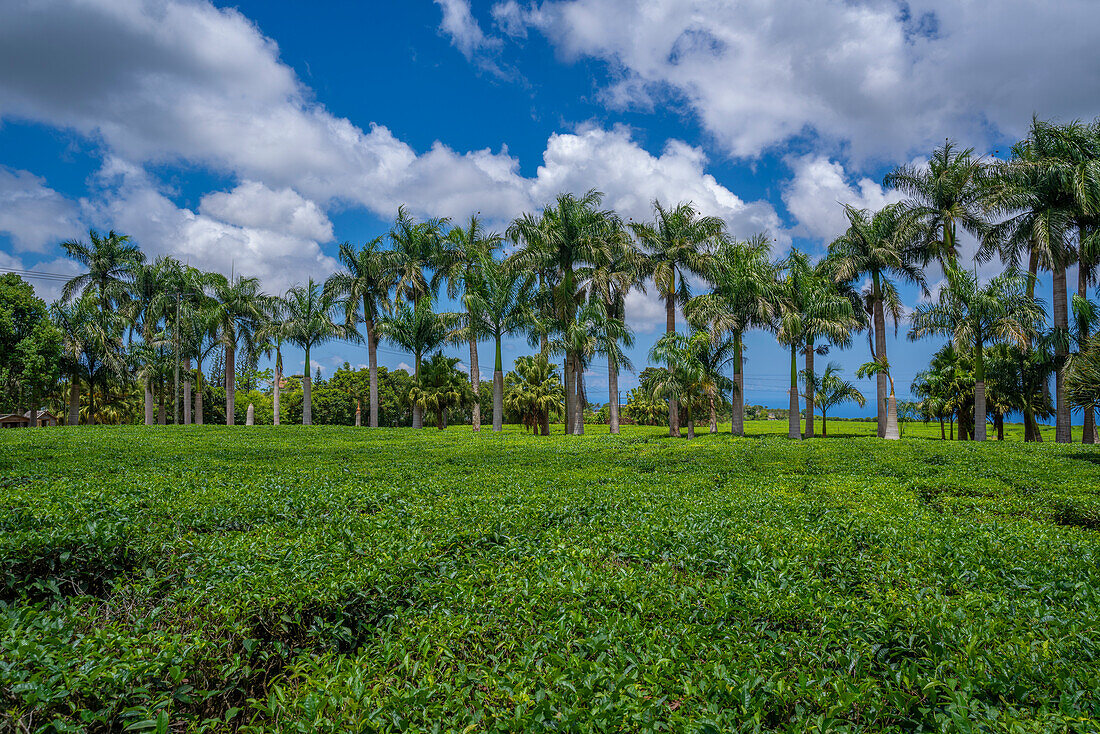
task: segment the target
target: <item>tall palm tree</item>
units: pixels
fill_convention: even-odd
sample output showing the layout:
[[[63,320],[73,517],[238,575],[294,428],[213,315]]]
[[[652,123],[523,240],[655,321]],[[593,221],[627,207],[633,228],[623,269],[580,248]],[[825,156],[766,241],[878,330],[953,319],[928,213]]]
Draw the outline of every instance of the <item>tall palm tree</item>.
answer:
[[[539,217],[527,213],[511,223],[506,235],[520,247],[510,257],[513,266],[542,277],[550,295],[553,316],[552,323],[542,319],[541,330],[548,336],[552,331],[562,335],[575,326],[577,312],[584,295],[584,285],[589,269],[602,258],[601,252],[611,246],[621,226],[614,212],[599,209],[603,194],[593,189],[580,196],[567,193],[559,194],[553,204],[546,206]],[[564,376],[566,395],[566,433],[583,433],[583,398],[581,394],[581,355],[568,343],[564,359]]]
[[[140,332],[144,347],[142,351],[146,359],[142,375],[144,394],[144,423],[148,426],[154,424],[154,401],[153,380],[160,374],[150,361],[163,356],[160,349],[165,343],[164,339],[154,340],[162,320],[167,317],[170,307],[174,310],[176,295],[169,283],[174,261],[165,257],[160,257],[152,262],[138,262],[132,265],[127,307],[123,310],[126,316]]]
[[[608,358],[609,410],[610,433],[617,435],[620,431],[618,381],[620,370],[624,368],[632,370],[632,366],[619,346],[620,342],[628,348],[633,346],[633,334],[626,325],[626,298],[632,289],[643,284],[644,262],[640,252],[630,239],[625,229],[620,227],[615,233],[609,233],[609,246],[597,253],[598,259],[591,269],[587,285],[589,302],[600,304],[606,318],[605,322],[615,328],[602,330],[599,335],[600,352]],[[620,222],[608,222],[617,226]]]
[[[259,349],[267,356],[274,351],[275,359],[272,387],[273,409],[273,425],[281,425],[281,391],[284,372],[283,349],[285,342],[289,341],[292,328],[288,319],[288,303],[285,297],[272,296],[265,301],[265,309],[262,322],[256,333],[256,342],[260,345]],[[328,286],[332,281],[326,282],[326,292],[330,292]],[[349,318],[349,323],[354,324],[354,318]],[[308,377],[308,365],[304,377]]]
[[[935,150],[926,165],[907,164],[896,168],[884,178],[884,185],[895,187],[908,196],[908,200],[901,203],[901,209],[918,224],[920,231],[919,246],[924,264],[936,259],[946,269],[957,262],[958,252],[957,231],[959,227],[980,239],[986,236],[989,226],[986,216],[986,198],[988,194],[989,167],[983,157],[975,156],[972,148],[958,150],[952,141],[948,140]]]
[[[900,434],[898,429],[895,384],[891,372],[889,363],[883,357],[863,364],[857,369],[856,376],[861,379],[872,377],[879,377],[884,376],[888,380],[889,388],[887,403],[887,421],[882,437],[889,440],[900,440]]]
[[[598,301],[591,301],[584,304],[578,312],[575,321],[552,341],[549,348],[554,352],[571,352],[576,355],[578,394],[580,398],[579,404],[581,412],[587,404],[583,375],[595,356],[606,358],[616,381],[609,385],[609,396],[617,401],[617,376],[619,369],[633,370],[633,365],[619,345],[634,346],[633,334],[622,319],[609,316],[604,305]],[[576,427],[576,433],[584,434],[583,411],[578,415],[580,425]]]
[[[490,260],[504,239],[499,233],[486,232],[477,214],[471,216],[466,226],[452,228],[441,242],[438,258],[438,270],[447,283],[448,296],[453,299],[461,292],[467,291],[478,276],[478,270],[487,255]],[[474,394],[471,419],[473,431],[481,431],[481,407],[479,398],[480,374],[478,352],[478,340],[487,335],[479,327],[483,321],[470,308],[470,304],[463,301],[466,308],[465,329],[470,351],[470,380]],[[494,399],[494,430],[498,430],[496,420],[496,403]],[[496,379],[494,375],[494,394],[496,394]]]
[[[813,386],[815,342],[822,337],[839,346],[850,344],[852,331],[858,324],[852,301],[836,287],[826,271],[832,265],[825,261],[815,267],[804,252],[794,249],[782,265],[786,274],[780,284],[777,336],[781,344],[787,345],[791,351],[791,378],[789,416],[789,437],[796,440],[802,438],[799,421],[798,376],[797,356],[800,350],[806,354],[807,396],[807,436],[812,436]]]
[[[1025,253],[1028,257],[1028,271],[1033,279],[1039,268],[1051,271],[1053,277],[1052,320],[1055,333],[1056,441],[1069,443],[1072,439],[1070,405],[1064,390],[1065,366],[1069,351],[1069,305],[1066,269],[1076,258],[1073,236],[1082,218],[1095,213],[1100,205],[1100,166],[1090,159],[1093,146],[1089,129],[1078,122],[1060,126],[1035,118],[1026,138],[1013,147],[1013,160],[997,165],[991,188],[989,209],[1007,218],[993,228],[979,255],[985,259],[996,251],[1005,263],[1017,263]],[[1031,430],[1033,440],[1038,436],[1036,427]]]
[[[256,332],[263,322],[268,296],[261,291],[259,280],[253,277],[236,276],[232,281],[219,273],[211,277],[211,290],[210,317],[214,324],[225,358],[226,421],[226,425],[235,425],[235,370],[236,352],[239,346],[243,346],[249,354],[257,349]]]
[[[388,234],[391,245],[387,258],[394,281],[395,298],[410,301],[415,311],[423,299],[436,296],[442,277],[437,268],[441,243],[445,236],[449,220],[445,218],[433,218],[419,222],[401,205],[393,226]],[[413,404],[413,426],[422,427],[421,408]]]
[[[286,339],[304,350],[303,389],[303,402],[302,425],[312,425],[311,366],[311,351],[313,347],[337,339],[358,339],[359,335],[354,326],[338,320],[336,313],[341,304],[338,296],[331,290],[327,291],[310,277],[305,285],[291,288],[287,292],[282,303],[283,328]]]
[[[493,381],[493,408],[492,421],[493,431],[501,432],[503,421],[504,377],[502,362],[502,340],[505,335],[525,331],[532,323],[534,317],[529,305],[533,281],[528,275],[517,270],[510,263],[496,260],[489,249],[476,255],[477,263],[471,268],[466,280],[463,301],[466,312],[464,331],[468,334],[484,334],[493,337],[495,349]],[[479,385],[474,380],[474,364],[471,364],[471,380],[473,385]],[[477,357],[474,350],[471,359]]]
[[[896,411],[891,417],[886,382],[890,379],[886,349],[885,320],[885,306],[889,292],[896,291],[894,278],[917,284],[927,293],[927,288],[919,257],[919,229],[899,205],[889,205],[874,213],[845,205],[849,226],[845,233],[830,244],[828,259],[830,271],[838,282],[849,283],[867,277],[871,278],[870,301],[875,342],[874,359],[883,367],[865,372],[877,378],[878,437],[885,437],[888,422],[896,423]]]
[[[910,340],[930,335],[950,337],[958,349],[971,348],[973,352],[975,385],[974,400],[974,441],[986,441],[986,405],[984,353],[986,343],[1011,342],[1023,347],[1036,333],[1044,315],[1040,304],[1027,296],[1027,278],[1013,268],[983,286],[978,282],[977,275],[950,265],[946,272],[946,282],[935,303],[918,305],[911,317]]]
[[[657,199],[653,203],[655,220],[651,223],[632,223],[631,228],[648,258],[648,274],[652,276],[660,296],[666,300],[666,333],[676,331],[676,307],[687,303],[691,296],[690,282],[685,276],[690,273],[704,278],[707,274],[707,254],[725,240],[725,222],[719,217],[701,215],[691,203],[681,203],[667,210]],[[679,436],[679,415],[675,399],[670,400],[669,419],[670,436]]]
[[[79,294],[93,293],[100,311],[105,312],[125,301],[127,297],[135,266],[145,259],[139,248],[131,242],[129,236],[109,231],[105,237],[93,229],[89,231],[90,244],[75,240],[63,241],[62,246],[70,257],[86,267],[89,271],[71,278],[63,287],[61,295],[63,300],[70,301]]]
[[[731,428],[732,435],[744,436],[744,384],[743,369],[744,335],[750,330],[756,328],[771,328],[777,309],[778,297],[777,265],[770,260],[770,241],[766,235],[758,234],[746,242],[723,242],[710,259],[707,278],[713,285],[713,292],[692,298],[685,306],[685,316],[694,327],[710,329],[715,337],[728,334],[734,341]]]
[[[428,294],[412,305],[402,299],[396,302],[392,311],[379,322],[378,327],[380,336],[398,347],[410,352],[414,357],[414,380],[419,380],[423,355],[427,352],[431,352],[454,340],[461,320],[456,314],[447,313],[438,314],[433,311],[433,298]],[[423,428],[422,411],[413,406],[413,428]]]
[[[819,378],[815,376],[813,382],[816,387],[816,400],[822,411],[822,436],[827,437],[827,412],[834,407],[846,402],[855,402],[862,408],[865,404],[865,399],[863,395],[851,382],[844,380],[840,373],[840,366],[834,362],[830,362],[823,373]]]
[[[82,380],[88,385],[88,424],[97,423],[96,384],[101,386],[103,395],[107,394],[108,380],[124,376],[129,367],[123,341],[124,322],[116,311],[100,309],[102,302],[96,289],[87,289],[84,294],[68,302],[63,299],[53,306],[52,313],[61,329],[68,358],[66,364],[74,381]],[[79,411],[79,395],[75,397],[70,393],[70,422],[74,425],[79,422],[79,413],[73,422],[72,410]]]
[[[389,296],[395,285],[396,278],[389,253],[382,249],[382,236],[368,242],[357,251],[347,241],[339,246],[338,258],[344,269],[326,280],[325,287],[345,299],[347,323],[354,326],[357,320],[362,320],[368,350],[369,386],[369,427],[378,428],[378,392],[377,349],[380,338],[377,332],[377,323],[385,311]]]

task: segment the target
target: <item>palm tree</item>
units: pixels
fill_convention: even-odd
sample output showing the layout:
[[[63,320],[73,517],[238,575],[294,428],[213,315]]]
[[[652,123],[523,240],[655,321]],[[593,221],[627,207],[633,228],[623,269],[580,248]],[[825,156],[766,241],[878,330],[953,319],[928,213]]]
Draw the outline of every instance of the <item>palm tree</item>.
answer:
[[[1043,317],[1042,307],[1033,299],[1026,296],[1027,278],[1013,268],[993,279],[983,288],[979,283],[976,275],[949,264],[946,273],[946,284],[941,288],[937,303],[918,305],[911,317],[910,339],[918,339],[928,335],[949,336],[960,350],[968,347],[973,350],[975,386],[974,401],[974,441],[986,440],[986,406],[984,356],[985,345],[989,342],[1012,342],[1022,347],[1035,335]]]
[[[496,260],[489,249],[476,255],[477,262],[470,270],[466,281],[463,301],[466,311],[464,330],[466,334],[486,334],[494,339],[495,351],[493,381],[493,431],[501,432],[503,421],[504,377],[502,365],[502,340],[505,335],[526,330],[534,320],[529,304],[533,281],[527,274],[519,272],[509,263]],[[475,362],[471,366],[471,382],[477,387],[474,376]],[[476,345],[472,350],[472,360],[476,358]],[[470,335],[472,345],[477,338]]]
[[[564,388],[554,366],[544,354],[533,356],[524,356],[516,359],[514,372],[510,372],[506,378],[505,405],[510,412],[518,414],[535,435],[549,436],[549,417],[551,413],[560,415],[563,411]]]
[[[648,382],[652,396],[668,400],[676,400],[685,409],[688,425],[688,438],[693,439],[695,435],[694,415],[706,397],[718,388],[709,380],[701,355],[710,347],[710,336],[707,332],[695,330],[688,336],[675,331],[664,334],[657,342],[650,353],[650,358],[662,366],[653,369]]]
[[[845,402],[855,402],[862,408],[865,404],[865,399],[862,393],[850,382],[843,379],[840,374],[840,366],[834,362],[830,362],[820,378],[814,377],[813,383],[816,387],[815,399],[822,412],[822,436],[827,437],[827,411]]]
[[[770,241],[766,235],[759,234],[744,242],[727,242],[720,245],[709,261],[708,279],[713,285],[713,292],[692,298],[685,307],[685,315],[690,323],[697,328],[709,328],[715,336],[729,334],[734,340],[731,430],[732,435],[744,436],[744,384],[743,369],[744,335],[753,328],[771,328],[777,310],[778,296],[777,265],[770,261]]]
[[[288,320],[288,303],[286,298],[272,296],[265,301],[266,307],[262,323],[256,333],[256,340],[265,356],[274,351],[275,357],[274,372],[272,386],[273,410],[273,425],[281,425],[281,393],[284,370],[282,351],[284,343],[290,339],[290,328]],[[326,283],[326,292],[329,292],[328,286],[332,279]],[[349,318],[353,328],[354,318]],[[339,277],[339,273],[332,278]],[[306,373],[308,377],[308,363]]]
[[[142,375],[144,394],[144,424],[149,426],[154,424],[154,403],[153,380],[159,376],[159,371],[150,361],[161,356],[159,348],[166,343],[164,339],[155,339],[161,320],[167,316],[170,305],[174,310],[176,295],[169,283],[172,268],[176,261],[161,256],[151,263],[140,261],[131,266],[127,308],[123,310],[126,316],[140,332],[145,347],[142,351],[146,359]]]
[[[1087,410],[1096,411],[1100,406],[1100,339],[1094,338],[1070,359],[1066,382],[1067,394],[1073,403]]]
[[[724,375],[725,367],[735,359],[735,344],[732,338],[719,336],[713,332],[709,332],[710,340],[705,349],[700,350],[699,359],[703,366],[705,378],[708,385],[713,385],[713,389],[708,392],[707,399],[710,420],[709,427],[709,432],[713,434],[718,432],[718,423],[717,408],[719,403],[724,404],[726,395],[732,393],[734,389],[734,382]]]
[[[500,247],[503,237],[495,232],[486,233],[476,213],[470,219],[466,227],[453,227],[441,243],[438,259],[438,270],[447,283],[448,295],[452,299],[457,297],[460,291],[469,291],[471,285],[478,276],[478,269],[487,257],[492,261],[494,252]],[[472,427],[475,432],[480,431],[481,417],[481,406],[478,397],[480,382],[480,372],[477,346],[479,338],[487,335],[478,327],[483,323],[479,315],[470,310],[470,304],[463,301],[466,308],[465,329],[470,351],[470,381],[473,387],[474,401],[472,407]],[[494,399],[494,430],[498,430],[496,419],[496,403]],[[494,375],[494,394],[496,394],[496,379]],[[503,391],[503,376],[501,376],[501,395]]]
[[[442,431],[445,426],[445,414],[450,408],[465,407],[473,402],[473,393],[465,377],[454,368],[461,361],[457,358],[449,358],[438,352],[423,365],[423,373],[415,381],[409,393],[409,401],[436,415],[436,427]]]
[[[805,353],[807,382],[807,436],[812,436],[812,419],[814,388],[812,383],[814,372],[813,356],[817,351],[816,340],[824,338],[840,346],[847,346],[851,340],[851,333],[858,323],[852,302],[848,296],[840,291],[826,272],[833,266],[825,260],[815,268],[805,253],[794,249],[783,264],[786,274],[780,284],[777,320],[777,336],[780,343],[789,347],[791,352],[791,378],[789,416],[789,438],[801,439],[799,415],[797,354],[800,350]]]
[[[906,164],[895,169],[884,178],[884,185],[895,187],[910,197],[900,205],[903,212],[918,224],[920,231],[919,245],[924,265],[935,259],[946,269],[957,262],[958,252],[957,230],[959,226],[981,240],[988,233],[989,225],[985,216],[989,169],[983,157],[975,157],[972,148],[959,151],[951,141],[947,140],[944,145],[936,149],[926,165]]]
[[[67,355],[65,364],[75,385],[81,379],[88,385],[88,423],[95,424],[97,416],[95,397],[95,386],[99,383],[105,396],[109,379],[122,377],[128,369],[127,358],[123,344],[123,322],[115,310],[101,310],[102,301],[95,289],[87,289],[84,294],[71,301],[61,300],[53,306],[52,313],[62,332],[64,348]],[[79,394],[70,393],[70,424],[79,424]],[[74,408],[77,413],[75,422],[73,418]]]
[[[92,228],[89,232],[90,244],[75,240],[71,240],[61,243],[69,257],[88,268],[88,272],[76,276],[65,283],[61,295],[63,301],[72,301],[78,294],[93,293],[101,312],[105,312],[126,300],[129,286],[133,278],[135,266],[144,261],[144,256],[136,245],[132,244],[129,237],[110,231],[105,237]]]
[[[1029,274],[1033,279],[1039,267],[1051,271],[1053,276],[1052,320],[1055,333],[1056,441],[1067,443],[1072,439],[1070,408],[1065,392],[1065,364],[1069,350],[1069,308],[1066,269],[1076,258],[1073,245],[1073,234],[1083,218],[1094,214],[1100,204],[1100,166],[1096,165],[1091,152],[1094,148],[1089,129],[1078,122],[1060,126],[1034,119],[1027,138],[1014,146],[1012,160],[997,166],[990,188],[990,210],[1007,216],[1004,221],[993,227],[980,253],[981,258],[988,258],[996,251],[1004,263],[1016,263],[1027,253]],[[1037,427],[1033,427],[1031,439],[1037,438]]]
[[[414,380],[419,380],[422,358],[425,352],[431,352],[454,340],[460,320],[457,315],[448,313],[436,314],[433,310],[433,298],[429,295],[420,299],[418,303],[411,305],[404,301],[398,301],[391,312],[379,322],[378,327],[380,336],[396,346],[414,354]],[[421,410],[413,404],[413,427],[418,429],[423,427]]]
[[[396,281],[390,254],[382,249],[382,237],[377,237],[356,251],[347,241],[339,246],[338,257],[344,269],[330,277],[325,284],[325,289],[345,299],[347,323],[353,327],[358,319],[363,322],[368,351],[369,381],[369,427],[378,428],[378,394],[377,349],[380,337],[377,331],[377,323],[387,307],[390,292],[395,287]]]
[[[514,267],[541,276],[549,292],[553,316],[552,323],[543,319],[539,329],[548,336],[552,332],[562,335],[575,326],[577,312],[583,297],[583,284],[589,269],[603,258],[602,252],[612,245],[622,227],[613,211],[598,209],[603,195],[594,189],[579,197],[567,193],[559,194],[554,203],[543,210],[541,218],[527,213],[511,223],[506,235],[520,246],[510,259]],[[580,392],[581,357],[571,345],[565,351],[564,377],[566,396],[566,433],[583,433],[583,398]]]
[[[725,222],[719,217],[701,215],[691,203],[682,203],[671,209],[664,208],[658,199],[653,202],[655,220],[651,223],[632,223],[631,228],[648,258],[647,273],[652,276],[660,296],[666,300],[666,333],[676,331],[676,306],[686,304],[691,296],[689,280],[684,276],[689,273],[702,277],[707,275],[707,249],[714,249],[725,240]],[[670,401],[669,418],[670,435],[679,436],[679,416],[676,402],[674,398]]]
[[[356,340],[360,337],[353,325],[337,322],[336,313],[341,304],[335,292],[325,290],[310,277],[305,285],[289,289],[283,300],[282,312],[284,316],[283,327],[286,339],[304,350],[302,425],[312,425],[311,374],[311,348],[335,339],[347,339]]]
[[[395,298],[411,301],[414,311],[425,297],[434,297],[438,290],[442,275],[437,270],[440,248],[449,219],[437,218],[417,222],[405,207],[400,206],[393,226],[388,234],[392,247],[387,256],[389,267],[394,279]],[[413,427],[422,427],[422,416],[420,406],[413,405]]]
[[[1093,337],[1093,331],[1100,320],[1100,311],[1095,303],[1080,295],[1074,295],[1072,303],[1072,309],[1074,328],[1072,332],[1075,352],[1070,359],[1076,359],[1096,346],[1097,339]],[[1074,402],[1074,397],[1066,388],[1071,403],[1081,408],[1084,415],[1082,437],[1082,443],[1092,444],[1097,443],[1095,415],[1095,406],[1087,403]],[[1080,388],[1074,388],[1079,392]]]
[[[210,317],[214,324],[225,358],[226,421],[226,425],[235,425],[235,367],[236,351],[239,345],[243,345],[249,355],[257,350],[256,331],[262,325],[269,296],[260,291],[258,278],[239,276],[230,280],[219,274],[212,274],[211,279],[211,292]]]
[[[874,360],[882,365],[881,369],[866,371],[877,378],[878,436],[884,437],[889,423],[896,425],[896,411],[892,414],[886,392],[886,381],[890,379],[886,351],[885,308],[888,292],[897,290],[893,278],[918,284],[927,293],[924,275],[919,265],[919,251],[916,246],[920,232],[911,218],[899,205],[889,205],[874,213],[844,205],[850,228],[829,246],[828,262],[830,271],[838,282],[849,283],[867,277],[871,278],[870,301],[875,342]]]
[[[861,379],[876,376],[884,376],[889,382],[889,392],[887,404],[887,421],[884,433],[882,437],[889,440],[896,440],[900,438],[898,428],[896,399],[894,382],[890,372],[890,367],[885,358],[881,358],[863,364],[857,369],[856,376]]]
[[[598,352],[608,358],[609,413],[609,429],[611,434],[618,434],[620,430],[618,379],[621,368],[634,369],[619,346],[620,342],[628,348],[633,346],[633,335],[625,323],[626,313],[625,300],[631,290],[643,281],[644,263],[640,252],[630,240],[627,232],[616,219],[607,223],[618,227],[617,231],[609,233],[608,240],[609,246],[597,253],[599,259],[590,270],[588,282],[588,302],[600,304],[605,318],[603,324],[614,328],[600,330],[598,337],[599,347]]]

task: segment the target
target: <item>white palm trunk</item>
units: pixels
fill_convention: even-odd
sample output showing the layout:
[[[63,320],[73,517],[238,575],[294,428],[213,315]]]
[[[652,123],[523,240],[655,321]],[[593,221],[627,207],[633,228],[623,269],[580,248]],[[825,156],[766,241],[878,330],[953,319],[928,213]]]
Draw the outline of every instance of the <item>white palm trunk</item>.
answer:
[[[987,437],[986,414],[986,390],[984,381],[976,382],[975,389],[974,418],[974,441],[986,441]]]

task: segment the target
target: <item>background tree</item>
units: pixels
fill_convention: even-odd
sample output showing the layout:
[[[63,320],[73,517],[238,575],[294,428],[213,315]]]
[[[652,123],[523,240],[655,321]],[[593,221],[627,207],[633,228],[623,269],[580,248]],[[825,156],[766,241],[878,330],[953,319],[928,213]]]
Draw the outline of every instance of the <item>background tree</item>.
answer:
[[[257,344],[255,336],[264,319],[265,306],[268,296],[261,291],[259,280],[253,277],[236,276],[232,281],[219,274],[211,276],[210,316],[224,352],[225,374],[224,378],[226,425],[235,425],[235,398],[236,384],[235,365],[237,348],[242,345],[249,354],[255,351]]]
[[[396,274],[392,267],[390,255],[382,248],[382,236],[372,239],[357,251],[349,242],[342,243],[339,248],[338,257],[343,269],[332,276],[325,282],[325,289],[344,299],[346,323],[354,329],[358,320],[363,322],[363,333],[368,349],[368,366],[370,377],[368,426],[374,428],[379,426],[377,349],[380,337],[377,331],[377,324],[387,308],[390,293],[396,285]]]
[[[688,439],[694,438],[695,416],[705,400],[717,388],[709,380],[701,355],[710,347],[710,336],[707,332],[695,331],[688,335],[673,331],[663,335],[650,352],[650,358],[662,366],[654,368],[647,381],[651,394],[656,398],[677,401],[685,411],[688,425]]]
[[[950,337],[959,350],[970,348],[973,353],[975,382],[974,403],[974,441],[986,441],[986,407],[984,353],[986,343],[1011,342],[1023,346],[1036,331],[1043,317],[1042,307],[1026,294],[1027,279],[1013,269],[993,279],[984,287],[979,284],[977,276],[950,264],[946,272],[946,282],[941,289],[936,303],[918,305],[911,316],[910,340],[930,335]]]
[[[692,295],[687,273],[704,278],[708,273],[707,254],[725,240],[724,221],[718,217],[701,215],[691,203],[682,203],[668,210],[656,199],[653,203],[654,221],[650,223],[635,223],[630,225],[647,257],[647,274],[651,276],[660,296],[666,300],[666,333],[676,332],[676,307],[685,305]],[[679,417],[675,399],[671,399],[669,410],[670,435],[679,436]]]
[[[440,273],[446,281],[448,296],[454,300],[461,292],[466,292],[478,277],[478,269],[488,261],[496,262],[494,254],[504,239],[499,233],[485,231],[479,218],[475,213],[464,227],[453,227],[441,243],[438,259]],[[463,299],[466,310],[463,328],[469,344],[470,356],[470,380],[472,387],[480,384],[480,372],[478,354],[478,340],[488,335],[480,328],[484,320],[470,310],[470,303]],[[481,417],[481,406],[475,390],[473,400],[471,421],[474,432],[480,431]],[[501,373],[501,396],[503,393],[503,373]],[[498,430],[494,421],[494,430]]]
[[[37,426],[40,396],[53,387],[59,377],[62,361],[63,336],[51,320],[46,303],[35,295],[33,287],[16,274],[7,273],[0,276],[0,373],[14,382],[20,395],[25,395],[28,401],[30,425]]]
[[[903,213],[916,222],[920,231],[918,245],[924,265],[933,260],[938,261],[945,270],[957,263],[958,253],[957,230],[959,226],[981,240],[989,232],[989,224],[986,218],[986,200],[989,189],[989,168],[982,157],[975,157],[972,147],[959,151],[951,141],[947,140],[944,145],[935,150],[926,165],[906,164],[895,169],[884,178],[884,185],[897,188],[910,198],[900,204]]]
[[[105,236],[93,229],[89,231],[90,244],[75,240],[63,241],[62,246],[70,258],[87,268],[86,272],[72,278],[63,287],[61,296],[64,301],[71,301],[79,295],[91,292],[94,296],[99,310],[103,313],[122,304],[127,298],[135,266],[145,259],[139,248],[131,242],[129,236],[110,231]]]
[[[400,300],[395,306],[392,313],[383,318],[379,325],[379,332],[382,338],[412,354],[414,358],[414,382],[419,380],[422,358],[425,353],[434,351],[453,340],[460,320],[455,314],[436,314],[433,310],[433,300],[430,295],[422,298],[414,305]],[[412,411],[412,428],[423,428],[421,409],[414,404]]]
[[[878,436],[884,438],[888,422],[896,423],[896,412],[891,417],[886,387],[889,375],[885,336],[885,305],[888,292],[896,289],[894,278],[917,284],[926,292],[925,277],[919,265],[919,251],[916,246],[919,233],[912,220],[899,205],[890,205],[874,213],[845,205],[849,226],[845,233],[830,244],[828,259],[830,270],[838,282],[850,283],[868,276],[872,281],[869,296],[875,342],[874,358],[883,368],[864,372],[876,377]]]
[[[708,278],[713,285],[713,292],[692,298],[685,307],[685,315],[693,327],[710,329],[714,338],[727,334],[733,338],[733,375],[731,419],[731,432],[735,435],[744,436],[744,335],[752,328],[772,328],[777,308],[778,287],[777,266],[770,259],[770,241],[766,234],[759,234],[744,242],[722,242],[710,259]]]
[[[459,358],[448,358],[440,352],[434,355],[424,364],[420,377],[415,380],[409,394],[410,401],[436,416],[436,425],[439,430],[445,429],[445,414],[450,408],[470,405],[473,401],[473,392],[467,379],[455,367],[459,362]]]
[[[822,412],[822,436],[827,437],[827,412],[834,407],[847,402],[855,402],[862,408],[865,404],[865,399],[862,393],[850,382],[843,379],[840,367],[836,362],[830,362],[821,376],[814,378],[812,382],[816,387],[815,399]]]
[[[524,424],[536,435],[549,435],[550,415],[561,415],[564,411],[564,388],[555,368],[546,355],[540,355],[518,357],[515,363],[515,369],[507,375],[505,382],[505,407],[511,413],[519,416]]]
[[[336,315],[340,302],[335,292],[325,290],[310,278],[305,285],[291,288],[283,299],[284,328],[286,339],[304,350],[302,425],[312,425],[311,378],[311,351],[313,347],[335,339],[359,340],[359,335],[353,326],[338,321]]]

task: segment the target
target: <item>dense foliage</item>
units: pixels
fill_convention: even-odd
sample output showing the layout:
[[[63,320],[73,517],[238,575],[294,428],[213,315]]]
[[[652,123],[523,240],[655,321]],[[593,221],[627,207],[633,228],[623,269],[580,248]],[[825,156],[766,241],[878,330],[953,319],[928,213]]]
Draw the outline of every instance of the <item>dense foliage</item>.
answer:
[[[749,440],[705,435],[693,442],[667,439],[665,429],[626,426],[622,436],[534,438],[515,428],[499,436],[469,432],[282,427],[187,427],[171,432],[135,428],[5,431],[0,441],[0,729],[23,731],[239,729],[297,731],[906,731],[1093,732],[1100,721],[1100,455],[1085,446],[1023,445],[1018,427],[998,446],[911,439],[873,446],[874,424],[830,421],[830,434],[864,438],[787,442],[783,420],[748,424]],[[917,425],[910,435],[939,433]]]

